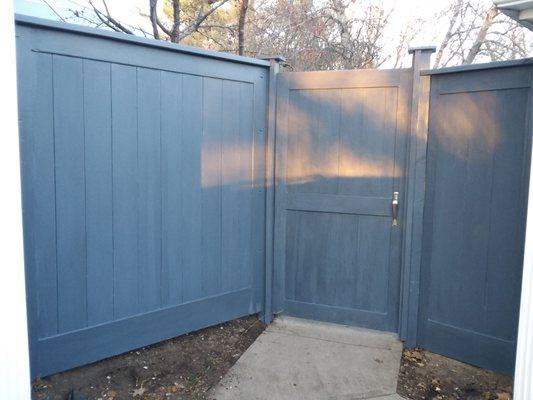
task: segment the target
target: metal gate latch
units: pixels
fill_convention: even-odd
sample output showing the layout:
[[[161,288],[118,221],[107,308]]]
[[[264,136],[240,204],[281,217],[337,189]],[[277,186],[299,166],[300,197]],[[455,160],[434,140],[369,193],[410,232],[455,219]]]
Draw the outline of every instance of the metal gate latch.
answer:
[[[397,220],[398,218],[398,214],[399,196],[399,192],[395,192],[393,193],[392,206],[392,226],[397,226],[398,224]]]

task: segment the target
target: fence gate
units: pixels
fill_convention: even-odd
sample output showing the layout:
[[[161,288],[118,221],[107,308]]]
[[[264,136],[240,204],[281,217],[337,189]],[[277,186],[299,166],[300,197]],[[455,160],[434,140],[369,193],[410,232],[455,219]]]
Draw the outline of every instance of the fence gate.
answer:
[[[391,203],[396,192],[401,207],[405,197],[405,165],[410,113],[412,72],[408,70],[372,70],[283,73],[278,77],[276,139],[276,176],[274,310],[295,316],[356,325],[397,332],[400,283],[401,249],[403,211],[398,214],[399,225],[394,224]]]
[[[46,375],[179,335],[192,330],[263,310],[265,221],[264,148],[268,71],[269,62],[205,52],[86,28],[80,28],[23,17],[17,20],[17,42],[20,96],[20,122],[26,266],[32,375]]]
[[[424,348],[490,369],[512,374],[514,365],[520,295],[531,132],[530,114],[531,66],[510,66],[503,63],[495,63],[488,69],[470,70],[466,67],[441,71],[431,76],[430,119],[429,127],[426,198],[424,221],[419,333],[418,343]]]

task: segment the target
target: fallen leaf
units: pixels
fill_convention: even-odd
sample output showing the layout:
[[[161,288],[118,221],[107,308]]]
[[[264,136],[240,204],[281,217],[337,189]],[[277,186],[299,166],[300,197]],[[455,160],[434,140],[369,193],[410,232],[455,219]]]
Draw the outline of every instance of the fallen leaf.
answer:
[[[146,390],[145,388],[141,387],[142,388],[135,389],[133,392],[133,397],[140,396],[138,397],[142,397]]]
[[[511,400],[511,395],[509,393],[505,392],[500,392],[496,394],[497,396],[497,400]]]

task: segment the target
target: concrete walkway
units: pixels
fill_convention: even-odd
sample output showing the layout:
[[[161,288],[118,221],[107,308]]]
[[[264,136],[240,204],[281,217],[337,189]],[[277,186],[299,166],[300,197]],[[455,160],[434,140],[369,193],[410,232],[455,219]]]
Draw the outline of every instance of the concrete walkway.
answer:
[[[391,400],[402,399],[396,393],[397,380],[401,357],[402,345],[395,335],[363,329],[286,317],[278,317],[241,357],[210,395],[210,399],[223,400],[310,400],[316,399],[339,400],[373,399],[380,400]]]

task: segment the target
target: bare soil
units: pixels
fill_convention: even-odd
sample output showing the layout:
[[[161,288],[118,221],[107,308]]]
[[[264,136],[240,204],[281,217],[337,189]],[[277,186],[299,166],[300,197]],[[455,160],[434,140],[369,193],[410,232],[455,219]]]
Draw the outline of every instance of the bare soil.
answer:
[[[512,378],[490,371],[479,368],[439,355],[419,349],[405,349],[403,354],[397,390],[399,395],[412,400],[439,400],[444,399],[479,400],[512,400]]]
[[[205,399],[209,389],[219,381],[247,348],[251,345],[265,328],[255,315],[208,328],[133,351],[92,364],[40,379],[33,382],[33,400],[79,400],[86,399],[117,400],[127,399],[152,400]]]

